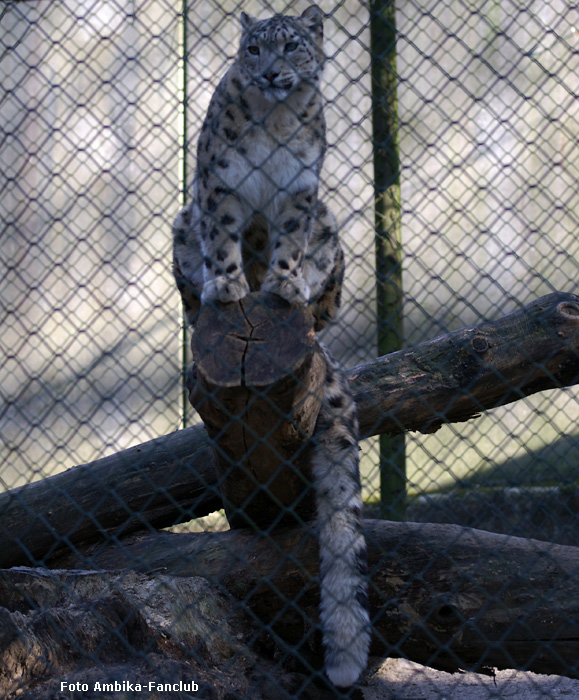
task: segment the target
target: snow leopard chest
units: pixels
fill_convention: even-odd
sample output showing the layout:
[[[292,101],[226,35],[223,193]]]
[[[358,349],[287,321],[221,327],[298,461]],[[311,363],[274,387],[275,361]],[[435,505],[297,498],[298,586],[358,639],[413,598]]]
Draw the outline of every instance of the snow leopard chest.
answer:
[[[271,198],[281,194],[295,192],[317,185],[319,174],[319,150],[313,144],[309,147],[304,138],[291,138],[286,141],[278,140],[274,133],[259,129],[247,139],[244,156],[233,159],[236,170],[234,176],[238,184],[238,189],[253,206],[263,207]]]
[[[309,109],[298,103],[266,104],[258,91],[245,89],[242,95],[232,96],[227,77],[218,90],[207,118],[207,136],[200,138],[198,154],[198,174],[210,172],[216,175],[204,184],[229,188],[237,193],[251,209],[262,211],[271,208],[279,194],[296,192],[317,185],[325,148],[325,123],[315,95],[309,97]]]

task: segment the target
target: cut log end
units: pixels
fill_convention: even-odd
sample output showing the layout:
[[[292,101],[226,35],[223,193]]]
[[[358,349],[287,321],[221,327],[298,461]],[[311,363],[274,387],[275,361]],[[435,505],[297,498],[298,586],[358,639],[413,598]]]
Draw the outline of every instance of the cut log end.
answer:
[[[218,304],[202,307],[191,342],[194,361],[198,371],[208,385],[223,388],[240,386],[265,387],[275,383],[292,372],[296,372],[315,347],[314,321],[311,312],[307,308],[293,306],[277,295],[253,292],[238,302],[229,304]]]

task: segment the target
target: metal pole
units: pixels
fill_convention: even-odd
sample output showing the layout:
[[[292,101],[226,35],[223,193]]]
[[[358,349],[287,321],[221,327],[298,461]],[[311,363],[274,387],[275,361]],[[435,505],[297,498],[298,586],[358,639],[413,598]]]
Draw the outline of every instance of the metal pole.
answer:
[[[181,50],[182,112],[182,142],[180,146],[181,172],[181,206],[186,205],[189,182],[188,161],[188,106],[187,102],[188,80],[188,4],[187,0],[182,0]],[[182,428],[187,427],[190,408],[188,397],[188,390],[186,386],[186,374],[190,359],[190,352],[188,344],[188,336],[184,310],[181,318],[183,326],[181,341],[181,360],[182,378],[181,401]]]
[[[401,348],[403,344],[401,219],[400,214],[400,173],[398,137],[395,0],[370,0],[371,82],[372,88],[373,149],[375,188],[375,227],[378,354],[383,355]],[[382,516],[394,520],[403,519],[406,499],[406,472],[404,435],[394,437],[380,436],[380,468]]]

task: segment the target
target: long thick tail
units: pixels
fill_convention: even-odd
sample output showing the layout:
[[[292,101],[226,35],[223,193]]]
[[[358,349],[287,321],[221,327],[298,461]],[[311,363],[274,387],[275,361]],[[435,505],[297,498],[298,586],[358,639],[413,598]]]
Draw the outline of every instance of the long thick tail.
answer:
[[[323,347],[328,366],[322,406],[316,426],[312,469],[316,487],[320,558],[321,620],[325,650],[326,673],[334,685],[344,687],[352,685],[358,678],[367,664],[371,632],[368,608],[366,544],[362,532],[362,505],[358,451],[358,424],[355,404],[346,377],[327,349]]]

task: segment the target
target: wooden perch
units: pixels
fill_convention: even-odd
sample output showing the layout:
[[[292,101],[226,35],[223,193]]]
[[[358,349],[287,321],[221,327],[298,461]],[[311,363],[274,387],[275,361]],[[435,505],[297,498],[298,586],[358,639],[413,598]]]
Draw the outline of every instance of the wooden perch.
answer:
[[[218,449],[219,485],[231,527],[258,527],[263,529],[292,517],[306,521],[313,511],[307,448],[315,426],[325,372],[323,356],[316,351],[312,317],[304,309],[296,309],[274,295],[251,294],[237,304],[202,308],[191,343],[198,379],[190,395]],[[483,327],[458,331],[416,348],[386,356],[384,371],[378,376],[374,369],[356,368],[349,374],[358,398],[365,397],[370,407],[359,410],[372,433],[411,428],[427,432],[436,431],[444,421],[465,420],[479,413],[483,406],[494,406],[514,401],[551,383],[554,371],[567,381],[575,381],[579,373],[579,353],[567,361],[565,339],[579,340],[579,305],[577,301],[541,300],[495,323],[487,323]],[[513,365],[514,345],[518,362]],[[434,416],[432,406],[438,407]]]
[[[307,443],[313,434],[320,405],[322,388],[326,372],[325,360],[316,343],[312,314],[303,308],[292,307],[284,300],[272,294],[251,294],[238,303],[201,309],[192,340],[195,377],[190,386],[190,400],[199,413],[210,436],[217,448],[218,460],[218,480],[228,520],[232,527],[269,527],[273,522],[291,520],[301,522],[311,518],[314,511],[314,499],[310,475]]]
[[[446,670],[487,667],[514,668],[578,677],[579,669],[579,548],[557,545],[479,531],[452,525],[365,521],[365,527],[369,550],[370,598],[374,634],[372,652],[381,657],[403,655],[415,661]],[[70,554],[52,562],[56,569],[87,567],[109,570],[132,569],[144,573],[162,571],[164,577],[204,577],[214,590],[224,591],[243,603],[265,625],[272,625],[282,640],[306,653],[307,647],[319,654],[319,636],[312,636],[312,620],[317,620],[318,591],[317,582],[318,558],[315,534],[307,528],[289,528],[258,536],[246,531],[176,535],[163,533],[132,537],[118,546],[111,544],[80,556]],[[34,601],[34,576],[28,587],[20,589]]]
[[[256,420],[284,446],[288,429],[264,403],[252,419],[253,400],[246,387],[278,387],[276,398],[295,419],[289,456],[311,433],[324,368],[315,366],[317,351],[305,317],[302,327],[292,318],[287,329],[301,328],[288,357],[294,364],[272,362],[291,341],[268,343],[267,323],[255,322],[252,310],[239,304],[247,328],[225,334],[237,349],[236,369],[224,384],[209,365],[225,355],[226,340],[220,339],[219,354],[207,355],[198,347],[198,381],[190,386],[214,437],[212,444],[202,428],[191,428],[0,496],[1,566],[42,562],[58,571],[15,569],[0,572],[0,670],[0,691],[19,674],[36,685],[48,659],[53,673],[71,673],[80,659],[103,665],[116,663],[119,648],[141,662],[149,652],[173,662],[201,644],[199,674],[216,664],[209,632],[211,619],[192,629],[205,608],[219,609],[225,635],[248,646],[244,651],[226,647],[224,657],[249,658],[262,629],[273,629],[291,654],[320,656],[319,635],[314,628],[318,607],[318,550],[314,533],[306,527],[182,535],[153,532],[126,537],[131,530],[173,524],[216,508],[223,501],[216,491],[219,469],[228,481],[248,476],[232,473],[238,460],[235,427],[223,423],[211,402],[218,401],[250,426]],[[366,521],[375,655],[401,655],[446,670],[495,666],[579,676],[579,549],[484,533],[448,525],[421,525]],[[364,435],[413,429],[429,432],[450,421],[465,420],[484,410],[541,390],[579,382],[579,297],[552,294],[497,322],[463,330],[349,370]],[[261,461],[254,465],[257,483],[274,475],[272,463],[261,470]],[[207,603],[197,605],[181,627],[184,602],[203,598]],[[245,429],[240,438],[256,450],[266,448]],[[250,359],[262,346],[270,364]],[[235,488],[225,494],[234,511],[237,495]],[[116,535],[90,547],[85,544],[112,532]],[[285,311],[278,309],[275,328]],[[218,445],[218,466],[212,445]],[[209,338],[210,326],[199,338]]]
[[[114,532],[117,537],[146,528],[161,528],[208,514],[222,507],[216,479],[216,459],[207,434],[201,425],[175,432],[166,438],[155,439],[93,462],[77,466],[57,475],[0,494],[0,569],[21,564],[40,565],[60,548],[92,542]]]
[[[452,333],[411,348],[353,367],[348,373],[357,403],[363,438],[383,431],[395,434],[407,430],[433,431],[444,422],[468,420],[486,409],[502,405],[538,391],[576,384],[579,380],[579,296],[557,292],[543,297],[502,319]],[[219,508],[222,500],[217,492],[216,460],[205,430],[200,426],[180,431],[0,495],[0,565],[37,564],[58,548],[94,541],[106,533],[124,534],[147,526],[164,527],[199,517]]]

